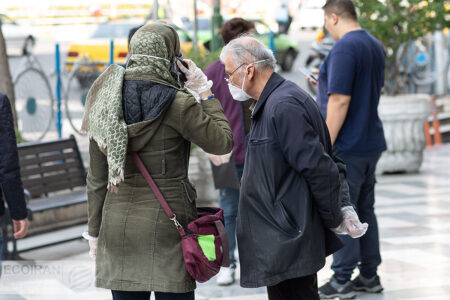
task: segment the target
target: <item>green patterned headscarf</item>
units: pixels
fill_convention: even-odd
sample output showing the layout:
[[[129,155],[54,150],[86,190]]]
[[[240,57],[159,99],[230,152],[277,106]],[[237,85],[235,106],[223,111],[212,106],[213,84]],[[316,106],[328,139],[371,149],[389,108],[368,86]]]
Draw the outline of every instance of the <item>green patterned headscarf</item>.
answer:
[[[180,44],[178,35],[174,28],[162,22],[155,22],[144,26],[135,33],[130,41],[129,50],[130,57],[127,66],[125,80],[140,80],[151,81],[179,88],[177,83],[170,73],[170,67],[173,60],[180,52]],[[150,56],[158,57],[164,59],[158,59]]]
[[[128,139],[127,126],[124,119],[122,105],[122,92],[123,80],[136,80],[151,81],[180,89],[175,79],[171,76],[170,71],[171,61],[180,53],[180,43],[176,31],[170,26],[161,22],[156,22],[142,27],[134,34],[129,46],[130,57],[126,69],[117,65],[111,65],[99,76],[90,89],[87,98],[85,113],[83,119],[82,130],[87,131],[89,137],[97,142],[103,153],[107,156],[108,166],[108,181],[116,186],[124,179],[124,169]]]

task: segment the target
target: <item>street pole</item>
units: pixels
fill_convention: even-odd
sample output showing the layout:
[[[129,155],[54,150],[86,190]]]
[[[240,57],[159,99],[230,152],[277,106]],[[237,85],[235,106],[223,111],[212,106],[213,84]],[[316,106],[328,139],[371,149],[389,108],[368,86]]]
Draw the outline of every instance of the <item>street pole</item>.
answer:
[[[435,91],[437,95],[444,95],[448,91],[447,82],[447,78],[449,57],[449,53],[446,48],[443,31],[436,31],[434,34],[434,46],[435,70],[434,74],[431,75],[436,77],[435,86]]]
[[[109,63],[110,65],[114,64],[114,41],[115,40],[111,39],[110,44],[110,56]]]
[[[153,7],[153,18],[152,18],[155,22],[158,18],[158,10],[159,6],[158,8],[159,4],[158,6],[158,0],[154,0]]]
[[[55,61],[57,80],[56,87],[57,109],[57,120],[56,125],[58,134],[58,138],[61,139],[62,137],[62,124],[61,103],[61,99],[62,101],[61,93],[61,89],[62,81],[61,83],[60,55],[60,45],[56,42],[55,49]]]
[[[198,23],[197,6],[197,0],[194,0],[194,18],[193,31],[194,29],[193,38],[193,50],[195,54],[197,52],[198,40]]]
[[[212,19],[211,23],[212,37],[210,48],[211,52],[217,51],[221,46],[221,40],[219,36],[220,31],[222,24],[222,17],[220,14],[220,0],[214,0],[214,7]]]

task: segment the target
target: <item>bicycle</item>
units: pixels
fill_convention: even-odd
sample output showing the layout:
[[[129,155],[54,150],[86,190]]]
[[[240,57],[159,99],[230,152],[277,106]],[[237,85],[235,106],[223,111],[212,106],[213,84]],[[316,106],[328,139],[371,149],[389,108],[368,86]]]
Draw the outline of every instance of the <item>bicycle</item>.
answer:
[[[47,133],[51,127],[54,116],[54,104],[55,102],[50,83],[39,62],[36,57],[28,53],[20,64],[18,70],[20,70],[13,80],[15,96],[15,107],[17,114],[18,126],[23,138],[28,141],[40,141]]]
[[[431,65],[434,59],[433,54],[433,42],[431,38],[423,37],[402,45],[399,49],[396,59],[399,63],[398,81],[399,85],[398,90],[403,93],[417,93],[418,89],[421,87],[431,86],[436,80],[436,74],[433,73]]]
[[[13,81],[16,98],[16,108],[18,119],[19,130],[26,141],[39,141],[43,139],[52,127],[55,115],[55,99],[49,79],[56,77],[56,69],[46,74],[42,66],[34,55],[28,53],[23,60],[19,63],[18,72]],[[64,104],[64,110],[69,124],[76,133],[80,135],[86,135],[80,130],[87,94],[90,86],[100,73],[95,64],[87,61],[84,57],[73,64],[70,69],[65,68],[62,73],[61,84],[61,88]]]
[[[100,73],[97,68],[96,64],[90,62],[83,58],[75,63],[71,69],[68,75],[64,96],[65,108],[65,112],[70,125],[75,132],[81,135],[87,135],[81,131],[82,119],[83,117],[85,104],[90,87]]]

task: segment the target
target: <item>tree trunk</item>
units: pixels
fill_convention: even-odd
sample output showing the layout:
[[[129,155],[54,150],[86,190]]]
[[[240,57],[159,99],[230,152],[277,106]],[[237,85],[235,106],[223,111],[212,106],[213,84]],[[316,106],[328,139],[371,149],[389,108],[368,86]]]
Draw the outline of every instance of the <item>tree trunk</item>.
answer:
[[[0,79],[0,91],[7,95],[10,101],[12,108],[14,123],[15,128],[17,128],[17,121],[15,107],[15,101],[14,88],[9,67],[8,59],[6,49],[6,44],[1,28],[2,28],[0,20]]]

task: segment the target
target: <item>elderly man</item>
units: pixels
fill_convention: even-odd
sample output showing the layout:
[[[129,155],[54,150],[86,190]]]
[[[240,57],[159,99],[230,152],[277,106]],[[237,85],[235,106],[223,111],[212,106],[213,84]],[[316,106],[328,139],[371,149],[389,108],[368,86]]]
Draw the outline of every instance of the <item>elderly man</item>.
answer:
[[[361,231],[361,226],[351,207],[344,208],[352,210],[351,215],[341,211],[339,170],[333,159],[330,139],[327,127],[314,100],[295,84],[274,73],[275,61],[272,51],[254,37],[241,37],[232,41],[223,48],[220,58],[224,64],[230,91],[234,99],[242,100],[252,98],[256,100],[252,108],[252,123],[249,135],[241,187],[237,225],[238,246],[241,263],[241,286],[248,287],[267,286],[269,299],[319,299],[316,273],[325,265],[325,257],[341,247],[340,240],[329,230],[340,226],[351,219],[356,228]]]

